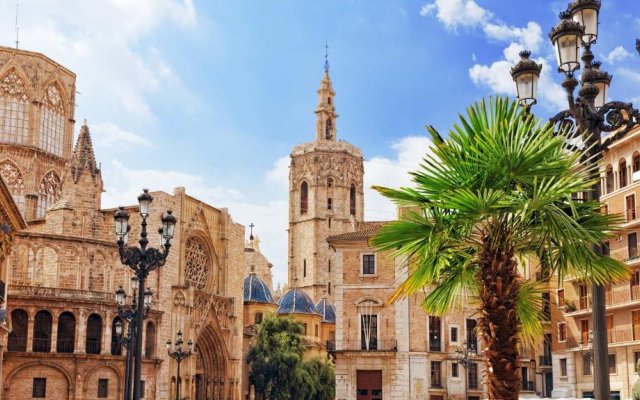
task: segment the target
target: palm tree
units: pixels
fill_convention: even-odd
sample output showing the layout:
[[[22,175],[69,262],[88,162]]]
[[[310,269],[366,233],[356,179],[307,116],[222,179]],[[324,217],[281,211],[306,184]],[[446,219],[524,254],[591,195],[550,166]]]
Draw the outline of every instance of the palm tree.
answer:
[[[431,287],[422,304],[426,313],[442,315],[468,301],[477,306],[479,316],[477,332],[484,345],[483,358],[487,372],[485,377],[489,398],[503,400],[517,399],[520,387],[518,368],[518,348],[520,343],[532,344],[542,332],[541,294],[544,289],[539,282],[522,275],[518,262],[528,259],[537,261],[545,272],[556,275],[560,281],[567,275],[602,284],[628,278],[629,270],[625,264],[602,255],[594,249],[607,237],[618,221],[615,216],[599,214],[599,203],[582,201],[575,195],[590,190],[596,182],[594,171],[583,166],[586,153],[575,153],[576,140],[567,132],[554,133],[553,125],[542,123],[508,99],[498,98],[472,105],[450,132],[447,141],[432,127],[428,127],[434,143],[419,170],[412,173],[415,187],[398,189],[375,187],[383,195],[406,208],[401,218],[384,226],[372,240],[374,247],[407,258],[408,276],[391,298],[391,302]]]

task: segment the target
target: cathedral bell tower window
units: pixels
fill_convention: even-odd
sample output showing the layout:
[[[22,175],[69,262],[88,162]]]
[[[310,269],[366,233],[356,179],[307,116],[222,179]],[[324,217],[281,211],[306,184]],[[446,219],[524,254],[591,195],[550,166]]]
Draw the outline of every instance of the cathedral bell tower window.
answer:
[[[355,217],[356,211],[356,189],[354,184],[352,184],[350,188],[350,214]]]
[[[326,121],[325,128],[325,136],[327,140],[331,139],[332,137],[332,123],[331,119],[327,119]]]
[[[301,186],[300,197],[300,213],[305,215],[308,211],[308,184],[304,181]]]

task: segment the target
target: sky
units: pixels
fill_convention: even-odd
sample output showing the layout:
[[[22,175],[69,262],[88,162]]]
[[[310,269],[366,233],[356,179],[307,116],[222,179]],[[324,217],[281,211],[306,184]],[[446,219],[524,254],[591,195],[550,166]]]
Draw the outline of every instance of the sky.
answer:
[[[430,143],[423,126],[430,123],[445,134],[469,104],[489,95],[515,95],[509,71],[523,48],[533,51],[532,57],[543,64],[536,114],[545,119],[567,107],[548,35],[568,1],[494,0],[374,0],[271,0],[197,1],[185,0],[18,0],[19,48],[43,53],[77,73],[76,121],[87,119],[93,138],[97,158],[101,162],[106,191],[102,200],[105,207],[134,203],[142,187],[170,192],[177,186],[186,187],[187,193],[218,207],[226,207],[235,221],[246,226],[253,222],[264,253],[274,265],[274,282],[286,283],[288,158],[292,146],[314,139],[316,92],[322,78],[325,48],[328,43],[331,76],[336,95],[338,137],[361,147],[365,158],[365,217],[369,220],[393,219],[395,207],[368,188],[374,184],[394,187],[411,185],[409,171],[417,168]],[[598,41],[592,51],[614,77],[610,99],[640,102],[640,61],[635,49],[635,38],[640,36],[640,3],[635,0],[603,0]],[[16,46],[16,0],[0,0],[0,45]]]

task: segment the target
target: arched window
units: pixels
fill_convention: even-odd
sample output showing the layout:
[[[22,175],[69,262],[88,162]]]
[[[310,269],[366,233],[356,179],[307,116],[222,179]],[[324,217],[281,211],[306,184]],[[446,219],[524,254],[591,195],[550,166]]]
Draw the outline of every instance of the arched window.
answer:
[[[70,312],[64,312],[58,317],[57,344],[56,351],[59,353],[73,353],[75,348],[75,339],[76,323],[75,316]]]
[[[332,198],[328,198],[327,201],[327,208],[328,210],[332,210]]]
[[[60,198],[61,190],[61,178],[53,171],[51,171],[45,175],[41,181],[39,191],[37,206],[36,218],[43,218],[47,209]]]
[[[332,122],[330,118],[329,117],[326,121],[325,128],[325,135],[326,139],[331,139],[332,137],[332,130],[333,130],[332,126]]]
[[[356,189],[354,184],[352,184],[350,188],[350,214],[354,216],[356,215]]]
[[[11,325],[12,329],[8,338],[8,351],[19,352],[26,352],[28,331],[28,314],[23,309],[16,309],[11,312]]]
[[[619,170],[618,172],[619,174],[619,180],[620,188],[625,187],[627,184],[627,170],[626,161],[625,159],[621,159],[618,166]]]
[[[632,171],[635,172],[640,171],[640,152],[634,152],[633,156],[632,157]]]
[[[261,312],[257,312],[254,318],[255,324],[261,324],[263,320],[263,313]]]
[[[59,90],[56,85],[52,85],[47,88],[44,95],[40,123],[40,148],[55,155],[62,157],[64,128],[64,105]]]
[[[209,269],[210,259],[209,254],[205,245],[198,237],[192,237],[187,240],[185,247],[186,253],[186,264],[185,268],[186,272],[185,280],[188,285],[194,287],[195,289],[202,290],[207,286],[209,279],[210,267]]]
[[[87,322],[86,335],[86,346],[85,350],[87,354],[100,354],[101,350],[102,324],[102,318],[97,314],[91,314],[88,318]]]
[[[29,126],[29,113],[30,103],[25,86],[22,80],[15,69],[11,69],[0,81],[0,142],[23,144],[27,143]]]
[[[0,175],[5,182],[12,195],[14,202],[23,216],[25,212],[25,203],[24,182],[22,174],[16,165],[10,161],[6,160],[0,164]]]
[[[116,330],[116,324],[120,322],[122,329],[122,335],[123,337],[127,336],[125,326],[121,318],[119,317],[115,317],[112,322],[111,339],[111,354],[118,356],[122,354],[122,350],[120,342]]]
[[[302,182],[301,186],[300,195],[300,213],[305,215],[308,211],[308,186],[307,182]]]
[[[327,187],[330,188],[333,186],[333,180],[332,178],[328,178],[327,181]]]
[[[45,310],[41,310],[35,315],[34,324],[34,333],[32,351],[35,352],[50,352],[51,348],[52,319],[51,314]]]
[[[327,103],[330,104],[332,103],[332,101],[331,97],[328,97],[327,99]]]
[[[613,169],[611,165],[608,165],[606,168],[605,177],[606,193],[610,193],[614,191],[614,178]]]
[[[151,321],[147,323],[146,329],[145,350],[145,358],[151,358],[155,355],[156,332],[155,324]]]
[[[307,266],[306,259],[304,259],[303,262],[303,277],[306,277],[307,273]]]

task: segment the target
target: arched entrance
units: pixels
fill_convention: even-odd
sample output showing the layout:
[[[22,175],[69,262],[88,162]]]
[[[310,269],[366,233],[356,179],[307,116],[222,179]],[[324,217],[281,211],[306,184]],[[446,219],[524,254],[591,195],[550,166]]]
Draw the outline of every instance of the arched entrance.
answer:
[[[196,342],[197,360],[197,365],[195,385],[195,400],[225,400],[229,398],[229,380],[227,375],[228,363],[228,356],[222,333],[211,324],[208,324],[201,332]]]

